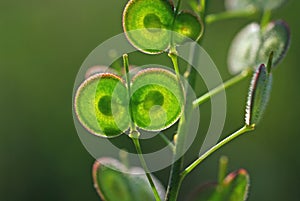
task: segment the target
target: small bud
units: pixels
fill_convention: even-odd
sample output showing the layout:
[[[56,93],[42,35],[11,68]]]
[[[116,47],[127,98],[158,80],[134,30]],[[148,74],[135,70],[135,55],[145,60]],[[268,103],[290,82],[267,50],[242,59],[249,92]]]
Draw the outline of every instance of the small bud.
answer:
[[[175,134],[173,138],[173,141],[175,145],[176,145],[178,137],[178,134]]]

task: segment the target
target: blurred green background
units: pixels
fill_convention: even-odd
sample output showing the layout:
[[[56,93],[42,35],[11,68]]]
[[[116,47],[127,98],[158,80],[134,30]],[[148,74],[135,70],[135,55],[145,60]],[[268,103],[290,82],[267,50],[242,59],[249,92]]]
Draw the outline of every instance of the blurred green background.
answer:
[[[127,0],[40,0],[0,0],[0,89],[1,93],[0,104],[0,201],[27,201],[39,200],[50,201],[99,200],[92,183],[91,174],[91,167],[94,160],[80,142],[73,124],[72,111],[72,91],[76,74],[86,56],[103,41],[122,32],[121,21],[122,11]],[[274,12],[273,19],[281,18],[287,21],[291,28],[292,42],[287,56],[274,73],[274,84],[271,100],[263,121],[255,132],[244,136],[223,148],[207,160],[185,180],[179,199],[184,201],[184,195],[199,183],[216,178],[218,157],[226,154],[230,159],[230,171],[242,167],[247,169],[251,175],[251,183],[249,201],[270,200],[274,201],[291,200],[299,200],[300,194],[300,160],[299,153],[300,131],[298,123],[300,118],[299,69],[296,62],[299,55],[300,41],[299,15],[300,1],[290,0],[288,4]],[[226,65],[227,50],[232,39],[239,29],[246,25],[250,20],[240,19],[215,23],[208,27],[203,45],[219,68],[224,80],[230,78]],[[228,110],[224,134],[228,134],[242,125],[247,88],[249,83],[245,81],[240,85],[227,90]],[[217,12],[224,10],[223,1],[211,0],[208,12]],[[156,173],[166,185],[168,171],[164,170]],[[209,104],[203,106],[203,112],[209,109]]]

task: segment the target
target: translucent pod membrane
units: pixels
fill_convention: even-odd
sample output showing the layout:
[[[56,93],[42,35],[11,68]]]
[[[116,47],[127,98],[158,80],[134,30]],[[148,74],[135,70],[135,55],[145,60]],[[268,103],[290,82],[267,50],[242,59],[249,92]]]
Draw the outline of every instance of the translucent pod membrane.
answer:
[[[141,199],[149,201],[155,200],[151,187],[147,179],[143,169],[136,167],[128,169],[122,164],[118,161],[112,158],[100,158],[94,163],[93,170],[93,175],[94,185],[98,193],[103,200],[116,201],[140,201]],[[163,187],[157,179],[152,175],[155,185],[160,195],[161,199],[163,199],[165,193]]]
[[[225,3],[225,7],[229,10],[243,10],[250,9],[267,10],[272,10],[277,8],[281,6],[288,1],[286,0],[226,0]]]
[[[268,72],[268,71],[267,67],[263,64],[258,67],[258,68],[254,74],[250,85],[248,96],[246,111],[245,122],[248,125],[254,125],[258,124],[263,115],[264,112],[268,103],[271,91],[272,85],[272,74]]]
[[[196,40],[201,36],[203,27],[200,19],[196,15],[186,12],[179,13],[174,24],[174,15],[175,17],[174,9],[170,2],[165,0],[130,0],[125,7],[123,14],[123,28],[127,38],[132,45],[139,50],[145,53],[152,54],[158,54],[168,50],[172,42],[179,43],[184,42],[186,37]],[[172,31],[175,31],[174,41],[172,41]]]
[[[141,51],[151,54],[155,54],[160,53],[168,49],[169,46],[170,36],[167,30],[169,29],[173,21],[174,14],[173,13],[173,9],[169,2],[162,0],[131,0],[127,4],[123,14],[123,28],[129,41],[130,41],[132,45]],[[138,30],[139,31],[130,32],[134,30]]]
[[[132,121],[140,128],[151,131],[159,131],[167,128],[174,124],[178,119],[182,112],[184,100],[183,92],[183,88],[178,82],[176,75],[170,71],[159,68],[147,68],[136,73],[131,82],[132,94],[129,105],[128,96],[128,91],[122,79],[115,75],[108,73],[98,73],[89,77],[78,88],[75,96],[74,107],[77,118],[83,127],[91,133],[98,136],[105,137],[116,137],[128,129],[131,120],[129,111],[132,110]]]
[[[203,26],[202,22],[198,16],[189,11],[181,11],[183,12],[179,13],[176,19],[173,29],[175,36],[175,42],[176,44],[180,44],[187,41],[188,38],[193,40],[196,41],[200,38],[203,32]]]
[[[228,60],[228,64],[229,70],[233,75],[240,72],[247,68],[254,68],[259,65],[268,61],[269,54],[273,51],[274,53],[273,62],[273,66],[276,66],[284,57],[288,49],[290,42],[290,31],[288,26],[285,22],[281,20],[276,20],[278,21],[270,22],[263,30],[258,23],[252,23],[248,25],[237,34],[232,43],[229,50]]]
[[[76,93],[75,97],[74,106],[76,115],[79,121],[86,130],[95,135],[103,137],[114,137],[119,135],[127,129],[129,125],[129,118],[128,105],[127,90],[121,78],[115,75],[107,73],[100,73],[92,76],[85,80],[79,87]]]
[[[106,73],[110,73],[116,75],[119,73],[115,70],[111,68],[110,67],[97,65],[98,66],[93,66],[91,67],[86,71],[85,78],[86,79],[96,74]]]
[[[149,68],[139,72],[136,76],[133,77],[132,84],[132,94],[131,98],[132,112],[133,119],[137,126],[143,129],[153,131],[157,131],[165,129],[169,127],[175,123],[181,115],[183,108],[184,101],[183,88],[178,82],[177,78],[175,74],[167,70],[159,68]]]

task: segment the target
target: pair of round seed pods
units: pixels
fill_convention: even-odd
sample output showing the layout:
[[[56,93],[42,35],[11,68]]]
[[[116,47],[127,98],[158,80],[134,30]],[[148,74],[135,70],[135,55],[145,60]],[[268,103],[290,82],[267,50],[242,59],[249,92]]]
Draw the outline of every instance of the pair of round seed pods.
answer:
[[[74,108],[76,116],[83,127],[91,133],[98,136],[107,137],[115,137],[125,132],[133,122],[138,127],[145,130],[154,131],[164,130],[175,123],[181,115],[184,101],[183,89],[174,73],[168,70],[160,68],[147,68],[138,72],[132,77],[129,90],[123,78],[111,73],[97,73],[89,77],[81,83],[76,92],[74,102]],[[132,94],[128,94],[130,90]]]
[[[203,32],[203,23],[200,17],[190,11],[184,11],[178,12],[174,7],[172,1],[166,0],[130,0],[125,7],[123,14],[123,28],[127,38],[132,45],[140,51],[149,54],[158,54],[168,50],[171,46],[180,44],[190,39],[196,41],[200,38]]]

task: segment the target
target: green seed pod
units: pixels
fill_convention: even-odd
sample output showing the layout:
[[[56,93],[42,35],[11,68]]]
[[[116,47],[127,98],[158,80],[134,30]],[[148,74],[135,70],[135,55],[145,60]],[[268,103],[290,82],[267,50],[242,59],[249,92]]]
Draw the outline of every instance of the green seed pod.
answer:
[[[249,90],[248,98],[247,103],[245,121],[246,125],[254,125],[258,124],[263,115],[269,100],[272,84],[272,74],[268,72],[268,71],[267,67],[263,64],[259,66],[259,67],[254,74],[251,83]]]
[[[218,183],[207,183],[196,188],[190,196],[185,200],[194,201],[230,201],[245,201],[247,198],[249,187],[250,179],[249,175],[247,171],[243,169],[239,169],[239,170],[232,172],[226,176],[224,180],[222,182]]]
[[[252,9],[254,8],[260,10],[272,10],[277,8],[283,5],[288,0],[226,0],[225,3],[225,7],[229,10],[239,10]]]
[[[109,201],[139,201],[143,200],[150,201],[154,201],[155,199],[149,183],[144,172],[144,170],[138,167],[134,167],[130,169],[128,169],[122,164],[118,161],[112,158],[100,158],[94,163],[93,168],[93,175],[94,185],[96,189],[102,200]],[[161,183],[152,175],[151,176],[153,179],[160,196],[162,200],[165,194],[164,189]]]
[[[184,11],[178,14],[174,23],[174,18],[175,14],[173,6],[166,0],[130,0],[126,6],[123,13],[123,28],[128,40],[134,47],[143,52],[150,54],[158,54],[168,50],[172,42],[179,44],[184,42],[188,37],[194,40],[198,40],[202,34],[203,30],[203,24],[199,17],[189,12]],[[174,41],[172,41],[172,35],[174,35]]]
[[[91,133],[98,136],[105,137],[113,137],[117,136],[126,130],[129,126],[129,115],[128,108],[127,91],[125,86],[121,78],[115,75],[107,73],[97,74],[86,79],[79,87],[76,93],[74,103],[74,107],[76,115],[80,123]]]
[[[235,74],[240,72],[246,68],[250,67],[254,68],[262,63],[266,63],[268,59],[270,52],[274,51],[273,66],[276,66],[284,57],[288,49],[290,42],[290,33],[288,25],[282,20],[278,20],[270,23],[263,29],[261,29],[259,24],[255,23],[250,24],[240,31],[235,38],[232,43],[229,51],[228,62],[229,69],[231,73]]]
[[[260,47],[257,57],[257,62],[265,60],[261,63],[266,63],[267,59],[272,51],[274,52],[273,60],[272,63],[273,66],[277,66],[278,64],[285,56],[290,44],[290,32],[289,27],[286,22],[285,22],[281,20],[279,20],[269,23],[263,31],[263,37],[262,39],[263,41]]]
[[[139,72],[132,80],[132,94],[131,98],[132,112],[133,119],[137,126],[143,129],[148,130],[155,131],[162,130],[167,128],[176,122],[180,116],[182,112],[184,100],[183,95],[183,91],[182,86],[178,84],[178,81],[176,75],[167,70],[159,68],[149,68]]]
[[[175,38],[175,42],[178,44],[185,42],[186,39],[189,38],[195,41],[197,41],[201,36],[203,32],[203,26],[202,22],[199,17],[190,12],[186,11],[182,11],[176,18],[176,20],[173,29],[174,32],[178,33]]]
[[[123,201],[131,201],[132,197],[129,192],[130,188],[130,187],[127,182],[127,178],[125,174],[123,173],[126,169],[123,164],[119,163],[117,160],[109,158],[102,158],[97,160],[94,164],[93,169],[93,175],[94,185],[96,189],[102,200],[120,200],[121,196]],[[116,187],[117,185],[117,193],[115,187]]]
[[[174,15],[172,6],[168,1],[164,0],[130,0],[126,6],[123,13],[123,28],[126,35],[128,39],[134,47],[145,53],[152,54],[157,54],[163,52],[169,48],[170,38],[170,34],[168,30],[170,31],[173,20]]]
[[[86,71],[85,78],[86,79],[96,74],[105,73],[109,73],[117,75],[118,74],[117,71],[116,71],[113,69],[109,67],[105,66],[94,66],[92,67],[91,67]]]

